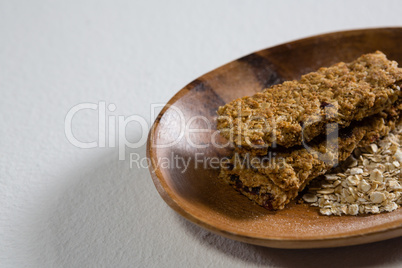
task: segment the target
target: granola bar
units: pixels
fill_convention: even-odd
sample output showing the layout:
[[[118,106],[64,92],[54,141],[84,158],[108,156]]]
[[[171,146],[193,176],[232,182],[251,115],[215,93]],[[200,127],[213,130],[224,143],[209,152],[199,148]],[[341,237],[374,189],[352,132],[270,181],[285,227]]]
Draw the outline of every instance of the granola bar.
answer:
[[[388,60],[382,52],[378,51],[374,53],[364,55],[350,63],[339,63],[327,68],[321,68],[317,71],[304,75],[297,81],[289,81],[268,88],[252,96],[237,99],[218,109],[217,128],[223,136],[246,151],[252,149],[263,155],[271,145],[276,144],[286,147],[290,147],[310,141],[317,136],[325,132],[325,128],[328,123],[337,123],[340,128],[347,127],[353,122],[378,113],[391,105],[402,96],[400,88],[402,84],[402,69],[398,67],[397,62]]]
[[[265,156],[251,156],[251,160],[246,158],[251,155],[247,155],[235,153],[231,160],[229,165],[222,167],[220,177],[238,191],[260,205],[270,210],[275,209],[283,209],[286,204],[297,196],[311,180],[333,168],[338,162],[343,161],[348,158],[356,147],[370,143],[379,138],[386,135],[395,128],[395,124],[398,119],[402,107],[399,105],[384,112],[365,119],[360,122],[356,122],[347,128],[341,129],[339,137],[333,134],[327,141],[323,138],[316,140],[310,144],[310,149],[302,147],[292,150],[272,150]],[[274,154],[275,162],[271,161]],[[271,159],[263,159],[267,157]]]

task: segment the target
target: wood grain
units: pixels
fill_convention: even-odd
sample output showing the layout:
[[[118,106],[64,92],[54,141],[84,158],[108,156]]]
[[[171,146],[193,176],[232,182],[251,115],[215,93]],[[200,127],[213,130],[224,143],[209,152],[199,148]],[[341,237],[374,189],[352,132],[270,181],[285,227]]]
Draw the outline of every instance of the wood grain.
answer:
[[[260,207],[218,180],[219,169],[210,165],[204,166],[205,159],[220,158],[230,155],[231,149],[214,146],[213,141],[225,142],[215,131],[216,109],[225,103],[239,97],[253,94],[268,86],[292,79],[297,79],[303,74],[340,61],[349,62],[362,54],[380,50],[386,54],[389,59],[395,60],[402,64],[402,28],[380,28],[331,33],[307,38],[259,51],[229,63],[202,76],[189,84],[177,93],[160,113],[149,134],[147,148],[147,154],[151,162],[150,169],[153,181],[158,191],[167,204],[185,218],[213,232],[232,239],[259,245],[282,248],[306,248],[333,247],[366,243],[402,236],[402,208],[391,213],[363,216],[320,216],[317,209],[301,204],[292,203],[281,211],[271,212]],[[161,165],[161,160],[169,161],[171,166]],[[208,129],[203,132],[195,132],[191,129]],[[188,163],[188,168],[179,163],[181,161]]]

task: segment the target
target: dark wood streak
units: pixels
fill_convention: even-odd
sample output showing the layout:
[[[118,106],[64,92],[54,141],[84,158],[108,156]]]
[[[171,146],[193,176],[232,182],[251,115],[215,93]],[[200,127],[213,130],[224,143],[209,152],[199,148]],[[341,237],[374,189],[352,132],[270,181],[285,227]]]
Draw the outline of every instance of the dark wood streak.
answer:
[[[219,106],[225,105],[225,102],[215,91],[208,83],[200,79],[197,79],[193,81],[187,86],[190,90],[194,92],[192,99],[193,103],[194,101],[194,106],[202,106],[202,108],[209,111],[209,115],[213,117],[216,115],[216,112]]]
[[[163,116],[163,114],[161,113],[159,113],[155,120],[155,121],[154,125],[159,124],[161,119]]]
[[[238,59],[239,62],[243,62],[248,64],[252,69],[261,85],[262,85],[262,89],[283,82],[283,80],[277,71],[274,64],[266,58],[260,55],[254,53]]]

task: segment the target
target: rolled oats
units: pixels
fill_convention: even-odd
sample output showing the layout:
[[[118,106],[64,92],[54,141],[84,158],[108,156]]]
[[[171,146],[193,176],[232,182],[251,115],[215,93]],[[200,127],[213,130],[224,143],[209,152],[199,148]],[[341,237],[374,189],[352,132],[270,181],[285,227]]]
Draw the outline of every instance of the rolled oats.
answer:
[[[359,168],[352,168],[351,170],[350,168],[350,173],[351,175],[362,174],[363,173],[363,169]]]
[[[359,177],[355,175],[356,176],[351,176],[347,177],[347,180],[346,178],[348,185],[353,186],[355,186],[359,184],[360,182],[360,181]]]
[[[358,186],[360,191],[364,193],[369,191],[371,189],[371,185],[370,184],[366,182],[367,181],[363,179],[359,184],[359,186]]]
[[[316,202],[318,199],[316,195],[312,194],[306,194],[303,196],[303,200],[310,203]]]
[[[324,189],[322,190],[318,190],[317,193],[324,194],[329,194],[334,193],[334,189]]]
[[[372,153],[376,153],[378,150],[378,146],[375,144],[370,144],[368,147],[368,152],[372,154]]]
[[[370,195],[370,200],[374,203],[381,203],[385,200],[385,196],[384,193],[376,191],[374,192]]]
[[[394,155],[395,160],[396,160],[400,163],[402,163],[402,152],[401,150],[397,150],[395,154]]]
[[[353,205],[349,205],[347,212],[348,210],[348,214],[353,215],[357,215],[359,211],[359,206],[356,204],[351,204]]]
[[[376,169],[375,169],[371,172],[370,176],[370,180],[372,181],[376,181],[381,182],[383,181],[383,174],[380,170]]]
[[[324,215],[343,215],[374,214],[394,211],[402,205],[402,175],[401,171],[402,157],[402,127],[382,139],[365,147],[357,148],[352,155],[345,162],[343,166],[343,172],[329,173],[324,176],[320,179],[312,181],[312,185],[308,187],[307,192],[303,197],[304,201],[320,208],[320,213]]]

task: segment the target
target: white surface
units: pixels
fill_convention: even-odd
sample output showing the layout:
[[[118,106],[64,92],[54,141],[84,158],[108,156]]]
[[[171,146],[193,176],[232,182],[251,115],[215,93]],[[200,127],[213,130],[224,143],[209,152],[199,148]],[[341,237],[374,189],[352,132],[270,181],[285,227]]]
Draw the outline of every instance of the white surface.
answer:
[[[339,266],[402,266],[402,238],[368,245],[344,248],[315,250],[284,250],[263,248],[232,241],[212,234],[182,219],[163,202],[156,191],[146,168],[130,168],[129,161],[118,161],[117,148],[79,149],[67,140],[64,130],[64,120],[70,108],[80,103],[114,103],[117,108],[115,112],[107,112],[108,116],[140,115],[150,121],[150,103],[165,103],[183,86],[199,76],[234,59],[257,50],[311,35],[345,29],[402,25],[402,1],[153,1],[2,1],[0,3],[0,149],[0,267],[186,267],[190,265],[198,267],[291,266],[332,264]],[[76,114],[73,121],[73,130],[76,137],[85,141],[95,141],[98,135],[97,116],[95,111],[86,110]],[[129,123],[126,137],[133,141],[139,140],[141,133],[138,123]],[[132,151],[145,155],[145,146]]]

